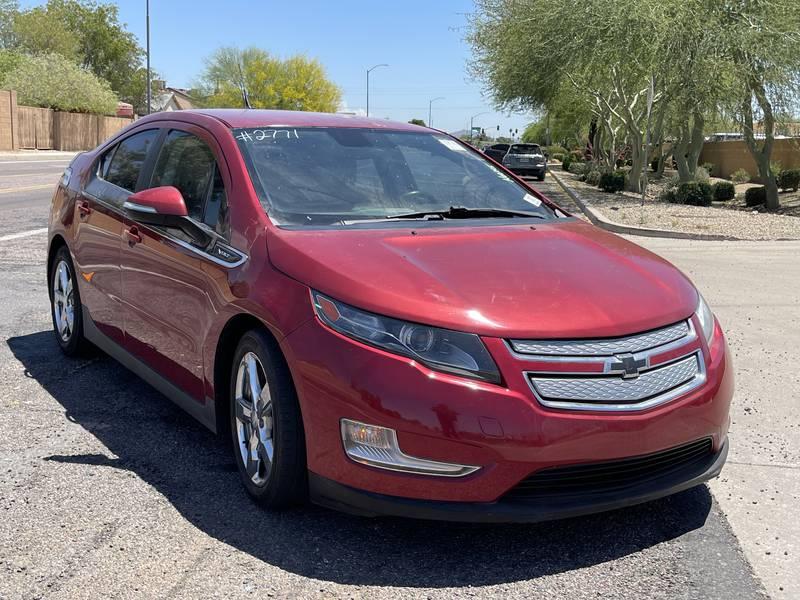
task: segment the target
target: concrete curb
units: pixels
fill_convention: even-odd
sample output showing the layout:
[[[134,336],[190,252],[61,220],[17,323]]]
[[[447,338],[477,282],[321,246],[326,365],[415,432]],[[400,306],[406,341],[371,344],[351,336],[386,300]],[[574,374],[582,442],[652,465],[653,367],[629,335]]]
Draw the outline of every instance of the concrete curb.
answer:
[[[610,220],[598,210],[592,207],[573,190],[565,184],[561,177],[548,167],[548,171],[553,178],[578,206],[592,224],[614,233],[650,237],[694,240],[705,241],[747,241],[737,237],[714,234],[693,233],[668,230],[639,227],[621,224]]]

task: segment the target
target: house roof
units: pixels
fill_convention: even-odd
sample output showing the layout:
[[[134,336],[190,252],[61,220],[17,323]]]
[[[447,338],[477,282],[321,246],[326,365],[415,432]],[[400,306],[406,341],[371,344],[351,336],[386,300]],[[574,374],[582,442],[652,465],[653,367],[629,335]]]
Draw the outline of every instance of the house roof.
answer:
[[[153,96],[152,103],[152,110],[157,111],[164,110],[172,100],[178,110],[185,110],[195,108],[192,97],[183,90],[176,88],[167,87],[160,93]]]

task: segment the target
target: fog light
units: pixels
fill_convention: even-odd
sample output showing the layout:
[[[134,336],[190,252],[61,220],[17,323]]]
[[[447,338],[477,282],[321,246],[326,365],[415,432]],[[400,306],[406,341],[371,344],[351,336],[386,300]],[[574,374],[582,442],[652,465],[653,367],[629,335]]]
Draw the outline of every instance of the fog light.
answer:
[[[452,477],[462,477],[476,471],[481,467],[451,463],[447,463],[414,457],[405,454],[400,450],[395,430],[388,428],[372,425],[346,419],[341,419],[341,432],[344,448],[348,457],[361,464],[394,471],[424,475]]]

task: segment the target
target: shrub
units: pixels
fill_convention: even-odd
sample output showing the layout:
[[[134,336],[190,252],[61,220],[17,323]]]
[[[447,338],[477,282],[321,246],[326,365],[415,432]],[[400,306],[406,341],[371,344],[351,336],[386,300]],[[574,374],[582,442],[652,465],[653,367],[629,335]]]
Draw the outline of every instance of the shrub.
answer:
[[[700,165],[710,176],[712,174],[714,166],[714,164],[709,162],[707,162]]]
[[[569,171],[569,168],[572,161],[571,154],[567,154],[563,156],[562,161],[562,169],[565,171]]]
[[[715,201],[725,201],[733,199],[735,196],[735,188],[734,184],[728,181],[719,181],[712,185],[712,196]]]
[[[672,203],[676,203],[676,193],[677,187],[667,187],[661,192],[660,196],[660,200],[666,202]]]
[[[557,154],[563,155],[568,153],[567,149],[559,145],[552,145],[548,146],[545,146],[541,149],[551,157]]]
[[[788,190],[797,191],[800,186],[800,170],[796,169],[786,169],[780,171],[777,176],[777,185],[782,190]]]
[[[731,181],[737,184],[746,183],[750,181],[751,177],[748,171],[742,168],[740,168],[733,172],[730,177]]]
[[[610,193],[615,193],[623,190],[625,186],[625,173],[619,170],[601,174],[599,179],[598,186],[602,191]]]
[[[700,182],[709,183],[710,181],[709,171],[703,166],[698,166],[695,171],[694,180]]]
[[[577,161],[573,160],[569,165],[568,172],[578,175],[584,175],[587,170],[588,163],[584,163],[583,161]]]
[[[599,185],[600,180],[602,175],[600,171],[596,170],[591,170],[585,175],[585,180],[587,184],[595,186]]]
[[[65,111],[104,114],[114,114],[116,110],[117,100],[108,83],[56,53],[51,55],[27,56],[20,60],[16,67],[7,75],[3,84],[5,88],[17,90],[19,104],[49,108]]]
[[[746,206],[751,207],[762,205],[766,203],[766,188],[763,186],[748,188],[745,193],[745,202]]]
[[[712,190],[710,185],[705,182],[698,181],[696,182],[685,182],[678,185],[674,195],[674,203],[700,206],[707,206],[711,204],[712,198]]]
[[[563,153],[556,153],[549,155],[552,160],[560,161],[559,162],[563,161],[564,155]]]

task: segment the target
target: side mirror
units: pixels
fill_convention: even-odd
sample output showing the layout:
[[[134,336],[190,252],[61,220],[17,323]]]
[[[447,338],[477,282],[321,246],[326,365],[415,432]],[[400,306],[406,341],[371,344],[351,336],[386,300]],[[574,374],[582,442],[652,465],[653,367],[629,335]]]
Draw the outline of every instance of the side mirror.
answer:
[[[188,212],[180,190],[172,186],[161,186],[140,191],[129,196],[123,207],[133,219],[143,223],[162,224],[167,217],[188,217]]]
[[[207,247],[212,239],[211,235],[189,217],[185,202],[180,191],[172,186],[162,186],[139,191],[129,196],[123,207],[130,219],[141,224],[180,229],[201,247]]]

